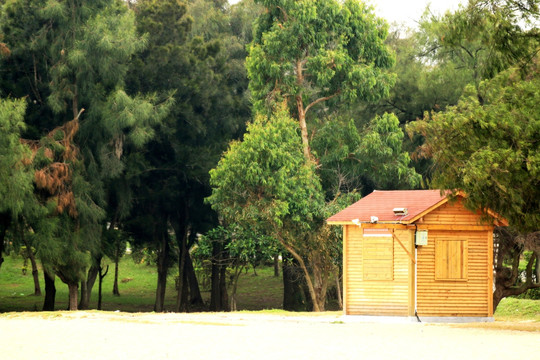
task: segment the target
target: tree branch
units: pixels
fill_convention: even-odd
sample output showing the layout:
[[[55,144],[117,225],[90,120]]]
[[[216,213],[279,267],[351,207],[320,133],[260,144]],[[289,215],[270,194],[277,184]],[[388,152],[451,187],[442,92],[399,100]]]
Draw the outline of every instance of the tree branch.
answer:
[[[328,96],[320,98],[314,101],[308,105],[305,109],[304,114],[307,114],[308,110],[315,105],[321,102],[323,102],[329,100],[338,95],[342,92],[341,91],[337,91],[335,94]]]
[[[306,264],[301,256],[295,251],[293,247],[286,243],[280,235],[279,240],[282,245],[299,263],[304,273],[310,294],[312,298],[313,302],[313,308],[316,313],[321,311],[319,307],[318,301],[311,278],[307,270]]]
[[[288,20],[288,14],[286,12],[282,7],[278,6],[276,8],[280,10],[284,16],[284,22],[287,22]]]

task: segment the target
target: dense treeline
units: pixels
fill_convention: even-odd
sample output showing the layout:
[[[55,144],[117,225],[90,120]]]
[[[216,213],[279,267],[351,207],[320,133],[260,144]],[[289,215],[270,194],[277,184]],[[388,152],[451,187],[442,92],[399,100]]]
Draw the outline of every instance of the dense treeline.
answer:
[[[399,189],[429,187],[466,190],[470,208],[493,209],[511,221],[512,229],[499,233],[496,300],[540,286],[539,183],[538,0],[474,0],[454,13],[436,16],[426,11],[417,30],[403,30],[375,16],[372,8],[356,0],[245,0],[231,7],[226,0],[70,0],[0,0],[0,259],[7,249],[25,247],[38,277],[36,261],[41,261],[46,286],[44,310],[54,310],[55,276],[70,288],[70,309],[87,309],[93,286],[104,278],[103,258],[115,261],[115,294],[119,296],[118,265],[128,241],[133,251],[153,254],[158,273],[154,311],[163,311],[168,273],[178,273],[175,311],[234,309],[239,269],[265,261],[282,262],[285,309],[324,311],[329,288],[339,284],[341,268],[341,234],[323,223],[325,218],[374,189]],[[203,302],[192,258],[195,249],[211,263],[211,303]],[[525,250],[531,251],[524,282],[518,275],[519,260]]]

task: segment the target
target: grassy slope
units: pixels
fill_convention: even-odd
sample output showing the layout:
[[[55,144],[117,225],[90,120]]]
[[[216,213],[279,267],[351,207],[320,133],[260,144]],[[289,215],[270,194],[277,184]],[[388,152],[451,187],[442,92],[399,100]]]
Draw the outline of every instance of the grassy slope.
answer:
[[[157,275],[155,267],[144,264],[135,264],[130,257],[126,256],[120,263],[119,285],[121,296],[117,297],[112,295],[114,264],[110,264],[109,274],[104,278],[103,289],[103,310],[119,310],[129,312],[141,312],[152,311],[153,308]],[[33,311],[41,309],[43,302],[43,296],[33,296],[33,282],[30,270],[26,276],[21,275],[22,258],[7,256],[0,270],[0,312],[19,311]],[[272,267],[257,269],[257,277],[252,270],[240,276],[237,298],[238,310],[250,310],[277,309],[281,308],[283,286],[281,279],[274,277]],[[502,301],[499,306],[495,315],[496,320],[507,321],[531,321],[540,324],[540,300],[530,300],[509,298]],[[60,310],[67,309],[68,287],[56,278],[57,295],[56,300],[56,309]],[[175,271],[171,270],[173,275],[169,277],[166,298],[166,310],[172,311],[175,301],[174,279]],[[92,294],[90,307],[94,310],[97,306],[97,282]],[[210,299],[208,289],[201,289],[206,302]],[[40,281],[44,293],[44,285],[40,270]]]

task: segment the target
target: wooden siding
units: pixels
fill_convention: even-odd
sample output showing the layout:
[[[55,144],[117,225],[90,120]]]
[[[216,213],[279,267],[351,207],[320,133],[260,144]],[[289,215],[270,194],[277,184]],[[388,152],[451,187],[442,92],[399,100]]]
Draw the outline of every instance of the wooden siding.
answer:
[[[394,266],[393,271],[393,280],[382,280],[376,281],[364,279],[364,267],[363,256],[364,246],[362,229],[355,225],[347,225],[345,230],[344,243],[344,269],[345,273],[344,284],[345,313],[359,315],[396,315],[405,316],[409,315],[410,291],[410,266],[411,260],[401,246],[394,244],[393,249]],[[410,230],[395,230],[395,234],[408,249],[412,248],[412,238]]]
[[[427,214],[417,222],[418,225],[429,224],[443,224],[456,226],[457,225],[483,225],[481,221],[482,220],[481,215],[471,212],[464,207],[461,200],[457,200],[455,203],[447,203]]]
[[[486,289],[490,284],[490,270],[489,262],[491,258],[488,250],[490,237],[488,231],[429,231],[428,240],[428,245],[418,247],[417,260],[417,311],[419,316],[492,316],[489,299],[486,295]],[[468,250],[468,257],[466,261],[468,265],[467,281],[436,280],[435,271],[435,247],[438,239],[452,239],[467,242]]]

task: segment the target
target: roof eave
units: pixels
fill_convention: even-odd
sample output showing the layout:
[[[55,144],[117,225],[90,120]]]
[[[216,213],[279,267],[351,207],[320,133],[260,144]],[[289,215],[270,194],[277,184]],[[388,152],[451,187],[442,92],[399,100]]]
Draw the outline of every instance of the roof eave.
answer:
[[[370,224],[389,224],[404,225],[408,225],[412,223],[410,220],[404,221],[379,221],[375,222],[363,221],[354,222],[349,220],[333,221],[328,221],[327,219],[326,223],[329,225],[349,225]]]

